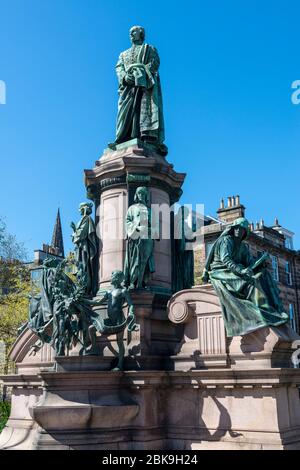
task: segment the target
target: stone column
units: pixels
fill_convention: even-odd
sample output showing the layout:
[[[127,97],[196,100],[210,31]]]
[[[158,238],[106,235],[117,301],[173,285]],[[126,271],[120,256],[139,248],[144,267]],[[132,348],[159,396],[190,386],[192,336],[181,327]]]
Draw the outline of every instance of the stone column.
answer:
[[[97,212],[96,217],[96,226],[99,239],[99,296],[102,289],[109,288],[112,271],[117,270],[123,271],[126,253],[125,222],[128,207],[134,203],[134,195],[137,188],[143,185],[149,189],[150,204],[159,216],[159,240],[154,240],[154,249],[155,271],[150,278],[147,289],[135,290],[131,291],[137,319],[140,330],[130,334],[124,339],[127,350],[126,368],[162,368],[162,362],[158,359],[160,355],[167,355],[173,350],[178,339],[176,327],[169,322],[166,311],[166,304],[172,293],[173,244],[172,239],[172,219],[171,206],[179,200],[182,192],[181,188],[186,174],[175,172],[172,165],[168,163],[164,157],[154,152],[153,149],[137,140],[133,140],[128,143],[118,146],[115,151],[107,150],[92,170],[85,170],[85,181],[89,195],[95,202]],[[100,348],[103,357],[107,356],[114,342],[114,338],[109,338],[109,345],[103,340]]]
[[[151,288],[163,290],[171,296],[172,282],[172,242],[168,234],[171,224],[170,208],[181,196],[181,188],[186,174],[175,172],[172,165],[167,162],[165,158],[155,152],[146,145],[137,140],[133,140],[126,144],[120,145],[115,151],[107,150],[96,164],[94,170],[85,170],[85,180],[89,197],[93,198],[97,209],[96,220],[97,233],[100,239],[99,252],[99,289],[108,287],[112,270],[123,270],[126,250],[125,229],[125,220],[127,209],[133,202],[134,193],[137,187],[144,186],[149,187],[150,202],[161,207],[166,217],[161,216],[160,231],[160,241],[155,241],[154,252],[156,270],[151,277],[149,284]]]
[[[123,270],[125,255],[125,240],[124,219],[126,215],[127,207],[127,188],[117,187],[111,189],[107,189],[100,194],[99,217],[99,222],[97,228],[97,232],[100,237],[99,275],[100,282],[100,286],[103,287],[110,285],[111,274],[113,270]]]

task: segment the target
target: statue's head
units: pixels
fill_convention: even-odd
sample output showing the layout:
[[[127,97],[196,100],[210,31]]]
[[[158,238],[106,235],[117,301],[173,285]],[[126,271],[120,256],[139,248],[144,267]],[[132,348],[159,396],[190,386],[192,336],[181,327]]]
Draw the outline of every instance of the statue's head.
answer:
[[[120,286],[123,282],[125,278],[123,272],[121,271],[113,271],[111,277],[111,284],[114,286]]]
[[[83,216],[90,215],[92,213],[93,209],[93,204],[91,203],[84,202],[79,205],[79,211]]]
[[[141,203],[147,206],[148,206],[149,201],[148,198],[148,188],[146,187],[138,187],[136,190],[134,198],[134,202],[137,203]]]
[[[250,233],[250,225],[247,219],[242,217],[237,219],[233,222],[232,227],[235,237],[239,238],[239,239],[243,240],[248,237],[248,236]]]
[[[143,43],[145,39],[145,29],[141,26],[133,26],[130,30],[129,35],[130,33],[130,39],[133,44],[143,44]]]

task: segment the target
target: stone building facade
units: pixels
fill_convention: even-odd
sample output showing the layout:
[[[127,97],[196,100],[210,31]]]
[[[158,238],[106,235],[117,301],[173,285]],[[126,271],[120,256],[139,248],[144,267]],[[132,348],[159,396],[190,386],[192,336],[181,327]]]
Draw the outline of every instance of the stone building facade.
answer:
[[[294,250],[293,239],[293,233],[280,225],[276,218],[274,225],[270,227],[266,226],[263,219],[255,224],[251,223],[251,233],[247,241],[249,245],[253,257],[257,258],[265,251],[269,253],[271,257],[269,267],[275,280],[278,284],[285,310],[290,316],[292,326],[299,334],[300,330],[300,251]],[[246,216],[246,210],[244,205],[242,205],[239,196],[228,197],[227,205],[223,199],[217,212],[218,217],[215,219],[206,216],[204,219],[203,234],[203,243],[195,253],[195,274],[196,284],[200,281],[201,275],[205,265],[205,261],[213,244],[220,235],[226,226],[231,223],[237,218]]]

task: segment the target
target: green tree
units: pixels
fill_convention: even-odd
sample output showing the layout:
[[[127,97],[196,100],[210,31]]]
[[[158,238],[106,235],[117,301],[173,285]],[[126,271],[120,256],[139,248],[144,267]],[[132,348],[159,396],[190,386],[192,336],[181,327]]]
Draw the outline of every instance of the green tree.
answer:
[[[4,294],[0,295],[0,338],[5,344],[7,349],[9,349],[16,338],[18,334],[18,328],[27,320],[29,299],[28,297],[31,291],[30,278],[29,271],[25,271],[18,265],[9,266],[10,272],[9,274],[10,278],[11,288]]]
[[[2,431],[9,417],[10,413],[10,403],[9,403],[6,401],[2,402],[0,402],[0,432]]]
[[[0,218],[0,339],[5,345],[7,353],[18,335],[18,328],[26,321],[28,313],[28,305],[29,301],[28,297],[31,289],[30,284],[30,273],[24,262],[26,258],[26,253],[23,244],[18,242],[14,236],[7,232],[4,222]]]

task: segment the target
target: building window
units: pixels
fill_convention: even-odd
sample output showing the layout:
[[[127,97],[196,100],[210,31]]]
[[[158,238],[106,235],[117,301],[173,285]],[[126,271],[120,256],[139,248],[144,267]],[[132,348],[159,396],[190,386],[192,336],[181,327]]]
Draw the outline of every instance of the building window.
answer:
[[[290,286],[292,286],[292,276],[290,262],[286,261],[285,266],[286,279],[286,283]]]
[[[279,272],[278,261],[278,257],[273,255],[271,255],[272,265],[272,276],[274,280],[278,282],[279,280]]]
[[[294,304],[290,304],[289,306],[289,310],[290,322],[292,328],[296,331],[296,327],[295,316]]]
[[[295,249],[293,247],[293,237],[287,236],[285,238],[285,247],[291,250]]]

